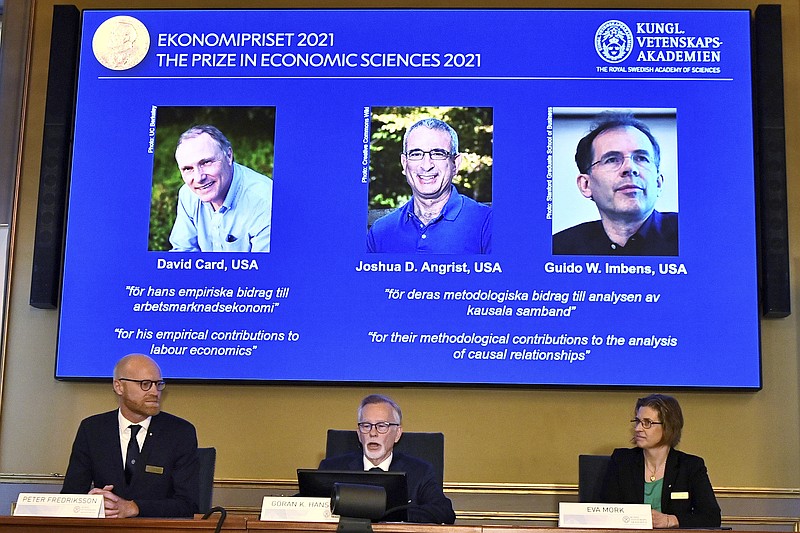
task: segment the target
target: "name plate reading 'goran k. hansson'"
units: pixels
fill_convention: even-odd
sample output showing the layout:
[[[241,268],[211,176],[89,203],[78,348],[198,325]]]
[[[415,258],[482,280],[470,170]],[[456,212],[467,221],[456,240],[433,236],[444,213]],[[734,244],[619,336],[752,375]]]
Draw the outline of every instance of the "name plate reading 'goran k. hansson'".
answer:
[[[328,522],[337,522],[339,517],[331,514],[330,498],[318,497],[284,497],[264,496],[260,519],[272,521]]]

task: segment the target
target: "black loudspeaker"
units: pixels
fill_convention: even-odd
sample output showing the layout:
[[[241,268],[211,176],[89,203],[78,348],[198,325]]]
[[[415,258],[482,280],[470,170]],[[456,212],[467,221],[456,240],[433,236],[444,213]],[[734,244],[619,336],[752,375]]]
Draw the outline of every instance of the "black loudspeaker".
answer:
[[[781,5],[759,5],[755,12],[755,66],[757,183],[759,198],[760,247],[761,261],[760,272],[762,312],[765,317],[787,317],[791,312],[787,197],[782,47]]]
[[[56,5],[53,9],[53,18],[42,152],[30,298],[30,306],[45,309],[55,309],[59,301],[63,251],[66,198],[69,173],[74,108],[76,68],[79,44],[79,10],[73,5]]]

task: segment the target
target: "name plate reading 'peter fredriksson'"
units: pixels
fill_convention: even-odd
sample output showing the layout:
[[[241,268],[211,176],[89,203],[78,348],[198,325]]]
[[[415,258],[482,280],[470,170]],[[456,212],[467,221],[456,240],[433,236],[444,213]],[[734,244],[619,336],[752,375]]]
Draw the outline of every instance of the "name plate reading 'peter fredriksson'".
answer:
[[[103,495],[75,494],[31,493],[20,493],[15,505],[13,515],[18,516],[74,517],[89,518],[105,518]]]

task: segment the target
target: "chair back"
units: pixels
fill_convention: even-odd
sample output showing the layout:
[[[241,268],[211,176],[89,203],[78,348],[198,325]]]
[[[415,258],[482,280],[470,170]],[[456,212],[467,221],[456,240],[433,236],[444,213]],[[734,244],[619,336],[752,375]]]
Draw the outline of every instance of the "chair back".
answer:
[[[204,514],[210,510],[212,501],[215,469],[216,449],[213,447],[197,448],[197,455],[199,466],[199,496],[198,501],[200,514]]]
[[[444,476],[444,433],[410,432],[403,432],[401,437],[394,447],[395,451],[426,461],[432,465],[439,482],[443,482]],[[356,430],[341,430],[329,429],[327,433],[326,458],[362,450]]]
[[[601,502],[601,494],[603,481],[607,471],[610,460],[610,456],[604,455],[579,455],[579,501],[583,503],[592,503]]]

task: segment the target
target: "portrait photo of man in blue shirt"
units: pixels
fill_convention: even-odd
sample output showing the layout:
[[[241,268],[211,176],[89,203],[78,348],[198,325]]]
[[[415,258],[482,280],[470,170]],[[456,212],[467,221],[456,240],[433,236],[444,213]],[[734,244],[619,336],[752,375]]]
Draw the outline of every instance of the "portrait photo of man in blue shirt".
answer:
[[[665,177],[662,171],[661,146],[649,126],[630,112],[608,111],[597,116],[586,135],[579,140],[575,154],[575,160],[579,173],[575,182],[580,195],[594,202],[600,220],[584,222],[559,231],[553,236],[553,254],[562,255],[674,256],[678,256],[678,214],[674,212],[661,212],[655,208],[664,191]]]
[[[234,153],[230,142],[222,132],[213,125],[203,124],[191,127],[180,136],[175,152],[175,157],[183,182],[178,194],[176,218],[169,237],[172,251],[193,252],[270,252],[272,208],[272,179],[234,161]]]
[[[492,212],[490,207],[460,193],[453,182],[462,164],[463,154],[459,153],[459,142],[457,132],[444,121],[436,118],[428,117],[417,121],[405,131],[400,159],[403,174],[412,194],[411,199],[390,213],[376,220],[368,230],[367,247],[369,252],[390,253],[486,254],[491,252],[492,228]]]

